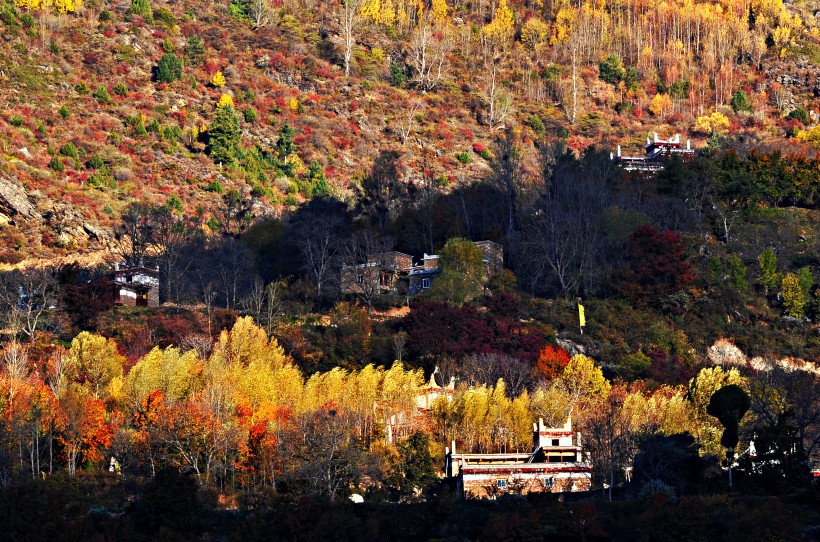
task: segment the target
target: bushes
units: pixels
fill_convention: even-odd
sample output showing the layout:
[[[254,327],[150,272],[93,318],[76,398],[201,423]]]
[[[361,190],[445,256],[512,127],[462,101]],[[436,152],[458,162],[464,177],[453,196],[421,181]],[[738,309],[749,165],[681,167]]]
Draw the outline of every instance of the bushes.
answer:
[[[807,111],[804,108],[800,107],[791,111],[785,118],[787,120],[797,120],[801,122],[805,126],[810,124],[810,119]]]
[[[224,192],[224,188],[222,184],[217,180],[213,180],[206,186],[205,191],[221,194]]]
[[[129,14],[141,16],[146,22],[151,23],[153,22],[153,12],[150,4],[148,0],[132,0],[131,5],[129,10]]]
[[[174,16],[171,11],[164,7],[160,7],[153,14],[155,19],[160,22],[166,27],[170,27],[176,24],[176,20]]]
[[[105,85],[100,85],[93,94],[93,96],[98,103],[103,104],[108,104],[111,102],[111,98],[107,88]]]
[[[543,136],[546,130],[543,122],[538,115],[532,114],[529,118],[526,123],[538,136]]]
[[[181,79],[182,73],[182,60],[174,54],[168,53],[161,58],[156,69],[156,80],[161,83],[169,83]]]
[[[79,155],[77,150],[73,143],[69,142],[61,147],[59,151],[60,155],[72,158],[75,160],[79,160]]]
[[[58,156],[53,156],[48,165],[50,168],[59,173],[61,173],[66,169],[62,162]]]
[[[195,35],[189,37],[186,45],[185,52],[190,64],[197,67],[202,61],[205,55],[205,50],[204,45],[200,37]]]
[[[621,61],[617,55],[612,54],[599,65],[599,77],[601,80],[611,84],[616,85],[624,78],[625,71]]]
[[[742,112],[752,112],[752,105],[751,101],[745,91],[741,90],[737,90],[732,97],[731,104],[732,109],[737,113]]]

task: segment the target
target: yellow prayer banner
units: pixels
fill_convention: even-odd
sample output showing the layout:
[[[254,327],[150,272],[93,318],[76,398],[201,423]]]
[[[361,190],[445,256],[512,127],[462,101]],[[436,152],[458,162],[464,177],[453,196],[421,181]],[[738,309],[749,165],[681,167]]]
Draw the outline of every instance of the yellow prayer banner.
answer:
[[[586,324],[584,307],[579,302],[578,307],[579,315],[580,327],[584,327]]]

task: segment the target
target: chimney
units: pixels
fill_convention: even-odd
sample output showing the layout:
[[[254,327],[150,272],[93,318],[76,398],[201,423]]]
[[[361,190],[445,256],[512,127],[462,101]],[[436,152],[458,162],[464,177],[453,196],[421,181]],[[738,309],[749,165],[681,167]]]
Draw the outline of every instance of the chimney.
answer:
[[[456,453],[456,441],[454,440],[451,441],[450,453],[453,455],[457,454]]]
[[[687,150],[691,150],[690,141],[690,139],[687,139]]]
[[[622,156],[622,152],[621,145],[618,145],[617,148],[617,156],[620,157]]]

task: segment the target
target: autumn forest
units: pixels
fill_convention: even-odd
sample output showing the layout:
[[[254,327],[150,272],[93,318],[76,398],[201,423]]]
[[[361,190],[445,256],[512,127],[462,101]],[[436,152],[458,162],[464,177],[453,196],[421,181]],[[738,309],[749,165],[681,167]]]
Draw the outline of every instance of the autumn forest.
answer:
[[[520,540],[812,540],[820,538],[820,7],[816,0],[302,0],[0,0],[0,539],[19,540]],[[591,470],[591,490],[564,494],[509,491],[491,500],[472,500],[445,471],[445,453],[521,455],[533,452],[533,422],[555,428],[571,421]]]

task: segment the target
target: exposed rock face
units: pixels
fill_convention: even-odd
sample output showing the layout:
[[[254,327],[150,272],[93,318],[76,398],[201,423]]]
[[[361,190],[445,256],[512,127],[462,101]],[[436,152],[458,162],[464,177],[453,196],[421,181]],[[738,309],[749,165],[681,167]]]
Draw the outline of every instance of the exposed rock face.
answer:
[[[707,354],[708,359],[715,365],[726,365],[745,366],[747,362],[747,358],[745,354],[731,342],[726,339],[718,339],[713,346],[708,349]]]
[[[820,368],[817,364],[797,358],[784,358],[777,360],[765,359],[761,357],[755,357],[748,361],[750,367],[758,371],[767,371],[776,368],[787,371],[803,371],[812,373],[816,375],[820,375]]]
[[[757,356],[750,359],[728,339],[719,339],[707,350],[707,356],[714,365],[728,365],[748,367],[756,371],[768,371],[776,368],[787,371],[806,371],[820,376],[820,366],[812,362],[796,358],[789,358],[773,359]]]
[[[589,355],[588,350],[586,346],[577,343],[567,339],[557,338],[556,341],[559,346],[568,352],[572,356],[579,355]]]
[[[18,183],[7,177],[0,176],[0,212],[10,216],[21,215],[24,217],[36,217],[37,215],[34,205],[30,201],[26,192]]]

